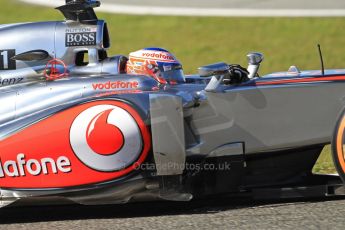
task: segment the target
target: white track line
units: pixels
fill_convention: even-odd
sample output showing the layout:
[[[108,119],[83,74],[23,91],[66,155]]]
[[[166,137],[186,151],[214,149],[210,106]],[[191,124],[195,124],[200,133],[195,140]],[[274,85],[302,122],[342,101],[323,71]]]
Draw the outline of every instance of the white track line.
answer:
[[[123,14],[144,15],[160,15],[183,16],[211,16],[234,17],[345,17],[345,9],[234,9],[229,8],[225,9],[217,8],[193,8],[171,7],[163,7],[141,6],[124,5],[118,4],[103,3],[98,11],[113,13]],[[56,7],[64,4],[66,2],[63,0],[22,0],[20,1],[32,4],[48,6],[52,7]]]

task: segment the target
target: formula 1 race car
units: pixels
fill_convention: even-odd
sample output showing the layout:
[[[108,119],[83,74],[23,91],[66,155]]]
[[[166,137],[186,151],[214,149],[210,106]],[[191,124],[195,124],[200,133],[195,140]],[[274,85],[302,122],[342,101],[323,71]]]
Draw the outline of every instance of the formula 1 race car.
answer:
[[[0,96],[2,103],[0,110],[0,206],[30,202],[34,204],[69,202],[83,204],[115,204],[136,201],[164,200],[183,201],[214,195],[250,196],[256,198],[269,198],[344,195],[345,163],[343,146],[345,125],[345,70],[300,71],[297,67],[291,67],[288,72],[273,73],[259,78],[258,69],[264,57],[259,53],[249,53],[249,67],[245,70],[239,66],[220,63],[200,67],[198,74],[184,77],[177,82],[170,79],[156,79],[146,75],[131,74],[127,72],[128,59],[124,56],[107,57],[107,49],[111,46],[106,22],[97,19],[93,8],[101,4],[96,0],[66,0],[66,4],[58,8],[67,20],[62,21],[0,25]],[[313,175],[312,169],[324,146],[332,142],[333,156],[339,175]],[[143,56],[170,59],[159,49],[149,49]],[[236,74],[236,68],[249,73],[243,77]]]

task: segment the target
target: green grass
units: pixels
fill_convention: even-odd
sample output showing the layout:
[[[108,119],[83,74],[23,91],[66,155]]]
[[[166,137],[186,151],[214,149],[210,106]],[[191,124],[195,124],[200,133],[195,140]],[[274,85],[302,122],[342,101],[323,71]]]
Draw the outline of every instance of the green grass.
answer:
[[[331,155],[331,149],[329,145],[327,147],[326,145],[316,164],[314,167],[313,171],[317,173],[336,173],[336,170],[335,170],[333,161]]]
[[[260,73],[264,74],[276,71],[287,70],[290,65],[296,65],[302,69],[318,69],[320,64],[316,47],[317,42],[322,44],[326,68],[345,68],[345,18],[223,18],[181,17],[116,15],[99,13],[99,17],[105,19],[108,23],[112,40],[111,54],[123,54],[128,55],[128,53],[144,47],[155,46],[164,47],[172,51],[184,65],[185,73],[194,73],[197,67],[214,62],[222,61],[246,65],[245,55],[250,51],[259,51],[265,54],[265,59]],[[24,21],[57,20],[61,19],[60,13],[52,9],[25,5],[13,0],[2,0],[0,12],[0,24]],[[331,172],[333,169],[328,147],[321,156],[315,169],[319,172]]]

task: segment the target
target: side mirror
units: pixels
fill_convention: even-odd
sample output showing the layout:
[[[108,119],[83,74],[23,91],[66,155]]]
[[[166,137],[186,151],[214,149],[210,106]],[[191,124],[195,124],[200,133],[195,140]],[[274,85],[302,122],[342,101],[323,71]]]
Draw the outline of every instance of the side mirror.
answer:
[[[230,68],[229,65],[223,62],[219,63],[217,63],[200,67],[198,68],[199,74],[202,77],[208,77],[213,76],[222,75],[228,72]]]
[[[228,73],[229,73],[230,67],[228,64],[221,62],[223,63],[217,63],[201,67],[199,69],[198,68],[200,77],[212,77],[210,81],[207,86],[206,85],[205,91],[210,92],[217,92],[217,91],[222,83],[225,75]]]
[[[248,67],[247,69],[249,73],[248,78],[252,79],[253,78],[257,76],[258,71],[260,67],[261,62],[263,61],[264,57],[262,53],[254,52],[255,53],[250,53],[247,55],[248,63]]]

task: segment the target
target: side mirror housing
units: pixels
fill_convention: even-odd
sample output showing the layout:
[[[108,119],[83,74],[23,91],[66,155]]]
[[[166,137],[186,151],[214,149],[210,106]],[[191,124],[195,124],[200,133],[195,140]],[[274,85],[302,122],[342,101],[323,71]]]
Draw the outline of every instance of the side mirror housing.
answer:
[[[248,67],[247,69],[249,73],[248,78],[252,79],[253,78],[257,76],[258,76],[258,71],[260,67],[261,62],[263,61],[264,57],[262,53],[254,52],[253,53],[249,53],[247,56],[248,62]]]
[[[219,89],[219,87],[222,83],[225,75],[229,73],[230,67],[229,65],[223,62],[219,63],[217,63],[205,66],[198,68],[200,77],[212,77],[205,89],[205,91],[210,92],[217,92]]]
[[[217,63],[200,67],[198,69],[200,77],[207,77],[214,76],[223,75],[228,72],[230,68],[229,65],[223,62],[219,62],[221,63]]]

